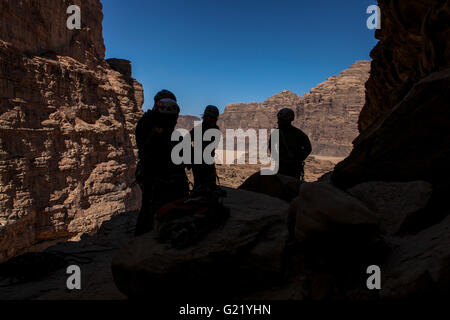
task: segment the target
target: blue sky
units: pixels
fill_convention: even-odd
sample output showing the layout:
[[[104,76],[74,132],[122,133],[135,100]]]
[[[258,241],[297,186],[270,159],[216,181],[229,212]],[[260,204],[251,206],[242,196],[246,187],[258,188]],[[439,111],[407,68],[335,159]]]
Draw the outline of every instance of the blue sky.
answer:
[[[215,104],[223,111],[226,104],[240,102],[263,101],[269,97],[286,89],[302,95],[330,76],[338,74],[357,60],[369,59],[369,53],[376,43],[373,31],[366,28],[366,10],[369,5],[376,4],[376,0],[314,0],[310,1],[292,0],[267,1],[255,0],[102,0],[104,15],[103,29],[107,58],[121,58],[132,60],[134,77],[143,84],[145,95],[144,109],[152,106],[154,93],[163,88],[171,90],[177,95],[183,114],[200,115],[207,104]]]

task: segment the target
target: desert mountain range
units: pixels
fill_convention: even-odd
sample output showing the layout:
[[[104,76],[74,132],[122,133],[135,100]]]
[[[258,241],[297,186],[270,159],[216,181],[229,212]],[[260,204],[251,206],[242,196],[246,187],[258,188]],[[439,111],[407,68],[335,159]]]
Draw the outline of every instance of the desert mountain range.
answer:
[[[234,103],[226,106],[224,112],[220,117],[218,124],[221,129],[269,129],[276,128],[276,113],[283,108],[292,108],[296,114],[294,125],[300,128],[310,136],[314,155],[334,157],[345,157],[351,152],[353,140],[358,136],[358,118],[365,101],[365,84],[369,77],[370,61],[358,61],[337,76],[332,76],[314,88],[308,93],[301,97],[294,93],[286,90],[269,98],[261,103],[256,102],[248,103]],[[198,121],[198,117],[184,116],[179,119],[178,128],[192,128],[194,121]]]

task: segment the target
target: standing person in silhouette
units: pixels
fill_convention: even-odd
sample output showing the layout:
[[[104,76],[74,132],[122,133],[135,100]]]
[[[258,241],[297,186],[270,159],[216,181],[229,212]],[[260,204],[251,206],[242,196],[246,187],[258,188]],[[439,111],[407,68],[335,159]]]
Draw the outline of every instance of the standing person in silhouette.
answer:
[[[201,164],[197,164],[193,161],[192,169],[194,178],[194,189],[197,189],[201,186],[206,187],[210,187],[216,185],[216,179],[217,177],[215,165],[214,163],[210,164],[205,163],[203,159]],[[219,116],[219,109],[215,106],[210,105],[205,108],[203,116],[203,121],[201,125],[201,129],[202,138],[205,132],[210,129],[215,129],[219,130],[217,123]],[[193,149],[193,155],[195,151],[195,143],[194,138],[195,130],[200,128],[195,128],[190,131],[191,138],[194,142]],[[202,154],[207,146],[215,141],[208,142],[204,142],[202,139],[202,144],[201,148]],[[212,150],[211,155],[214,159],[215,154],[215,150]]]
[[[189,191],[189,186],[184,165],[175,165],[171,158],[171,152],[176,143],[170,140],[176,125],[180,111],[175,95],[171,91],[163,90],[156,95],[154,99],[155,103],[153,109],[146,112],[137,124],[136,131],[136,140],[138,149],[139,159],[138,167],[136,173],[136,179],[142,191],[142,204],[137,221],[135,232],[136,237],[152,230],[154,217],[157,210],[164,205],[172,201],[179,199],[188,195]]]
[[[285,108],[278,112],[277,116],[278,120],[279,137],[279,141],[275,142],[275,146],[279,152],[279,174],[293,177],[297,179],[304,180],[304,162],[312,151],[311,143],[307,135],[301,130],[293,126],[292,123],[295,118],[295,114],[293,110]],[[271,148],[271,140],[268,147]],[[272,135],[270,139],[272,140]]]

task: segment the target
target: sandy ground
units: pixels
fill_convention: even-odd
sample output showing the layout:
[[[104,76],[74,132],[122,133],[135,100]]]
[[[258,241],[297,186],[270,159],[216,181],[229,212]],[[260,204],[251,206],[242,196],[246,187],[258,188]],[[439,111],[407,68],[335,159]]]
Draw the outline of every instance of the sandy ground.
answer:
[[[235,188],[239,187],[246,179],[256,172],[260,170],[260,165],[247,165],[217,165],[217,169],[220,185]],[[306,161],[305,170],[305,180],[309,182],[315,181],[325,174],[333,170],[336,164],[343,160],[343,158],[338,158],[314,156],[310,156]]]

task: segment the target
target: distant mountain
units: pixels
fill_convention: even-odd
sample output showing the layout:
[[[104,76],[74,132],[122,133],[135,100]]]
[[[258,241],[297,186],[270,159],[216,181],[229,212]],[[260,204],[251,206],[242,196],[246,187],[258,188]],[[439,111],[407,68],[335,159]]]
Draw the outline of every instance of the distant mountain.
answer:
[[[310,137],[313,147],[313,154],[326,156],[343,157],[347,156],[352,148],[352,141],[358,136],[358,116],[365,102],[365,83],[369,77],[370,61],[358,61],[339,75],[330,77],[301,98],[296,94],[286,90],[268,99],[262,103],[253,102],[248,104],[242,103],[231,104],[226,106],[224,114],[220,115],[219,126],[223,129],[263,129],[276,128],[276,113],[283,108],[292,108],[296,114],[294,125],[305,131]]]
[[[194,122],[197,121],[201,121],[201,119],[197,117],[188,115],[183,115],[179,117],[177,124],[176,129],[185,129],[190,131],[194,126]]]

